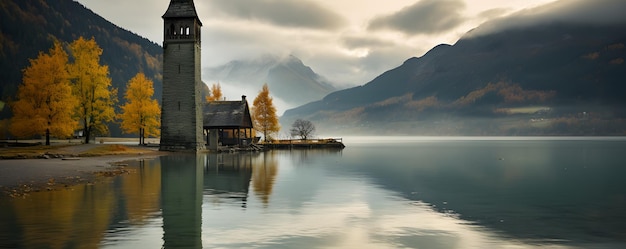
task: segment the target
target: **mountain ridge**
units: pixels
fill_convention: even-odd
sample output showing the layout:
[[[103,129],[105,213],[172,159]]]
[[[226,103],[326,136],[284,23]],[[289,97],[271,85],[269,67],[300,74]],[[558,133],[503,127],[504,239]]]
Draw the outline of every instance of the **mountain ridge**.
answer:
[[[286,111],[281,121],[285,126],[297,118],[309,119],[328,131],[383,133],[453,135],[517,135],[581,134],[586,135],[609,134],[626,134],[625,130],[617,124],[623,124],[626,88],[621,83],[626,76],[623,60],[626,56],[626,21],[611,23],[588,23],[574,22],[575,18],[560,18],[567,21],[547,21],[498,29],[496,24],[488,23],[469,32],[453,45],[438,45],[420,57],[409,58],[400,66],[386,72],[364,85],[331,93],[320,100]],[[538,17],[524,12],[495,22],[506,23],[527,16]],[[533,106],[545,111],[520,114],[519,108]],[[589,122],[577,117],[582,113],[593,114]],[[626,4],[612,0],[613,8],[626,8]],[[549,5],[541,9],[547,16],[555,5]],[[540,124],[530,122],[534,119],[550,120]],[[568,5],[567,1],[560,1],[557,6]],[[491,31],[485,32],[487,26]]]

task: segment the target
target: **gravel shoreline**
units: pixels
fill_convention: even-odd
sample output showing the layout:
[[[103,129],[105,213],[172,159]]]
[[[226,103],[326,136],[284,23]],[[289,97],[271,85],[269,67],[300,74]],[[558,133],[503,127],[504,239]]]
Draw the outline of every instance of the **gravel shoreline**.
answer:
[[[41,159],[16,159],[0,160],[0,199],[4,196],[17,197],[22,197],[31,192],[48,191],[56,190],[66,188],[80,184],[92,184],[101,176],[114,176],[128,172],[122,162],[127,161],[154,158],[166,154],[155,150],[148,150],[144,153],[138,154],[132,154],[112,155],[92,157],[61,158]]]

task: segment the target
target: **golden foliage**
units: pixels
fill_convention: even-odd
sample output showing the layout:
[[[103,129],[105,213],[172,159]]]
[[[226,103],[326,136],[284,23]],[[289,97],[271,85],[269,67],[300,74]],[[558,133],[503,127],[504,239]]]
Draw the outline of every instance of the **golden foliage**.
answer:
[[[623,43],[617,43],[608,45],[602,50],[605,56],[608,52],[609,54],[611,50],[620,50],[625,48],[623,47],[625,47]],[[601,53],[597,52],[591,52],[593,53],[586,54],[582,56],[582,58],[590,60],[595,60],[599,58]],[[614,59],[609,62],[611,64],[619,64],[623,63],[623,59],[619,58],[615,59]]]
[[[162,55],[160,56],[153,56],[148,53],[149,52],[144,52],[144,58],[146,62],[148,68],[155,71],[160,71],[162,66]]]
[[[113,191],[109,186],[101,187],[83,185],[74,187],[70,190],[64,190],[34,193],[27,198],[15,198],[12,203],[15,213],[15,222],[20,225],[22,241],[25,243],[20,247],[28,248],[98,248],[111,221],[115,202]],[[54,179],[50,180],[49,184],[54,184]]]
[[[438,100],[435,96],[429,96],[429,97],[416,101],[410,101],[405,104],[405,107],[418,110],[418,111],[422,111],[425,109],[439,106],[440,104]]]
[[[210,91],[210,95],[206,97],[206,101],[209,102],[216,101],[220,101],[223,97],[221,86],[219,83],[212,85]]]
[[[11,38],[4,35],[5,34],[0,33],[0,56],[6,56],[5,51],[18,51],[18,44],[15,43]]]
[[[620,58],[617,58],[612,60],[608,63],[611,64],[616,65],[620,65],[624,63],[624,59]]]
[[[553,97],[556,93],[553,91],[545,91],[527,90],[523,90],[519,85],[515,84],[498,83],[497,86],[499,88],[498,95],[504,98],[505,103],[523,103],[527,102],[542,103]]]
[[[364,107],[357,107],[343,112],[333,113],[327,113],[328,119],[332,120],[332,121],[337,123],[341,123],[345,125],[352,125],[360,123],[360,121],[365,112],[366,108]]]
[[[130,53],[132,53],[135,57],[140,58],[141,58],[143,54],[143,50],[141,46],[135,43],[131,43],[118,37],[114,37],[113,36],[112,41],[117,44],[121,47],[125,49]]]
[[[494,92],[503,99],[506,104],[518,104],[530,102],[537,103],[541,103],[550,99],[556,95],[556,92],[552,91],[523,90],[519,85],[501,82],[497,83],[490,83],[486,86],[484,88],[473,91],[466,95],[458,99],[451,104],[454,106],[467,106],[474,103],[485,96],[486,94]]]
[[[495,85],[491,83],[489,83],[486,87],[478,90],[473,91],[469,93],[465,96],[463,96],[452,103],[453,105],[462,106],[466,106],[472,104],[478,100],[488,93],[494,91],[495,89]]]
[[[263,203],[267,205],[269,202],[269,197],[271,196],[274,184],[278,170],[278,161],[273,152],[267,152],[269,153],[264,153],[262,158],[254,160],[252,167],[252,183],[253,189],[256,195],[260,198]]]
[[[149,53],[142,48],[142,46],[136,43],[132,43],[126,40],[124,40],[119,37],[112,37],[112,41],[120,47],[125,50],[124,53],[127,54],[131,54],[139,59],[144,59],[146,64],[147,68],[154,71],[158,71],[161,70],[162,63],[162,56],[154,56]],[[93,28],[99,28],[98,26]]]
[[[278,121],[278,117],[276,113],[276,109],[273,103],[273,99],[270,95],[269,89],[267,85],[268,84],[264,84],[262,89],[254,100],[253,105],[252,111],[252,115],[253,125],[255,129],[263,134],[265,142],[271,138],[271,135],[279,131],[280,130],[280,126]]]
[[[104,65],[100,65],[100,58],[102,51],[93,38],[86,40],[82,36],[70,44],[71,55],[74,59],[73,63],[69,65],[70,77],[73,83],[73,93],[78,99],[78,105],[76,114],[80,121],[84,131],[85,137],[85,142],[89,143],[90,136],[94,133],[104,134],[108,133],[108,128],[106,124],[114,119],[115,115],[113,107],[116,101],[117,89],[112,89],[109,74],[108,66]]]
[[[140,138],[140,143],[143,143],[143,137],[152,135],[157,136],[160,134],[160,107],[157,101],[152,98],[154,93],[153,82],[147,78],[143,73],[139,73],[127,83],[127,89],[125,93],[126,104],[122,106],[122,113],[117,116],[121,121],[122,132],[139,134]]]
[[[590,53],[582,56],[582,58],[590,60],[594,60],[598,58],[599,58],[600,54],[597,52],[592,52],[594,53]]]
[[[68,57],[62,46],[59,42],[55,42],[54,46],[50,49],[48,55],[41,52],[37,58],[30,60],[30,65],[23,71],[23,81],[18,90],[17,96],[18,100],[14,102],[12,106],[14,115],[11,121],[10,129],[12,134],[18,137],[30,137],[34,135],[46,135],[46,143],[49,144],[49,135],[64,138],[72,135],[77,123],[72,117],[72,112],[77,103],[72,93],[67,66]]]
[[[610,50],[614,50],[623,49],[625,47],[623,43],[615,43],[617,44],[612,44],[607,47]]]
[[[0,121],[0,138],[7,138],[9,134],[8,128],[10,123],[9,120],[10,119],[3,119],[1,120]]]
[[[122,183],[121,187],[123,196],[126,201],[124,203],[129,222],[132,224],[145,224],[154,212],[158,212],[160,207],[161,175],[161,168],[159,160],[146,160],[141,162],[141,167],[138,168],[138,173],[128,175],[120,179]]]
[[[402,96],[392,97],[387,99],[373,104],[373,106],[378,107],[382,107],[397,104],[401,103],[405,103],[411,100],[413,96],[413,93],[408,93]]]

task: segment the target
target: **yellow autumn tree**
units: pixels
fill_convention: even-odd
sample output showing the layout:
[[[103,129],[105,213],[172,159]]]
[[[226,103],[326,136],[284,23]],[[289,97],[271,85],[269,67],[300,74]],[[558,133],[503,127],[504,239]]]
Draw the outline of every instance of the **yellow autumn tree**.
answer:
[[[270,95],[269,89],[267,85],[268,84],[264,84],[262,89],[254,100],[253,105],[252,115],[253,123],[255,129],[263,134],[265,141],[270,141],[272,135],[280,130],[280,127],[277,115],[275,106],[273,104],[273,99]]]
[[[78,105],[75,113],[82,127],[85,143],[89,143],[91,135],[102,134],[108,134],[108,129],[107,122],[113,121],[115,117],[114,106],[116,100],[117,90],[112,88],[107,65],[100,65],[100,57],[102,53],[102,49],[98,46],[94,38],[87,40],[81,37],[70,44],[70,51],[74,61],[69,66],[70,77],[72,81],[73,93],[78,98]]]
[[[72,135],[78,123],[72,117],[72,112],[76,106],[76,100],[72,94],[72,90],[67,67],[68,57],[60,42],[55,42],[53,47],[46,53],[40,52],[37,58],[30,60],[30,64],[23,72],[23,80],[18,89],[17,96],[17,100],[13,103],[12,108],[14,116],[11,119],[10,130],[12,134],[18,137],[30,137],[36,135],[45,135],[45,144],[50,146],[50,136],[62,138],[68,137]]]
[[[0,120],[0,138],[2,138],[4,139],[9,137],[9,129],[10,119],[4,119]]]
[[[210,95],[206,97],[206,101],[209,102],[213,101],[217,101],[221,100],[223,96],[220,84],[218,82],[217,84],[213,84],[210,89],[211,93]]]
[[[121,121],[121,127],[124,133],[135,133],[139,135],[139,144],[145,144],[144,137],[153,135],[158,136],[160,133],[160,107],[157,101],[153,98],[154,90],[152,81],[147,78],[143,73],[139,73],[127,83],[127,89],[125,93],[126,104],[122,106],[122,113],[117,116]]]

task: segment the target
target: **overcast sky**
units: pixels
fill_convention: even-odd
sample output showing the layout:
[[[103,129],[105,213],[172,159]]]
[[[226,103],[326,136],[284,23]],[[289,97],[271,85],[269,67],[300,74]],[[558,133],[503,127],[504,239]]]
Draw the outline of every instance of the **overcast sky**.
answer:
[[[202,67],[211,67],[221,65],[236,59],[251,59],[264,54],[295,55],[315,71],[343,87],[365,84],[383,72],[398,66],[408,58],[422,55],[431,48],[440,43],[453,44],[467,31],[490,19],[544,4],[555,0],[392,0],[385,1],[375,0],[195,0],[196,9],[203,24],[202,33]],[[170,0],[76,0],[88,8],[117,25],[160,44],[163,38],[163,22],[161,18],[168,6]]]

